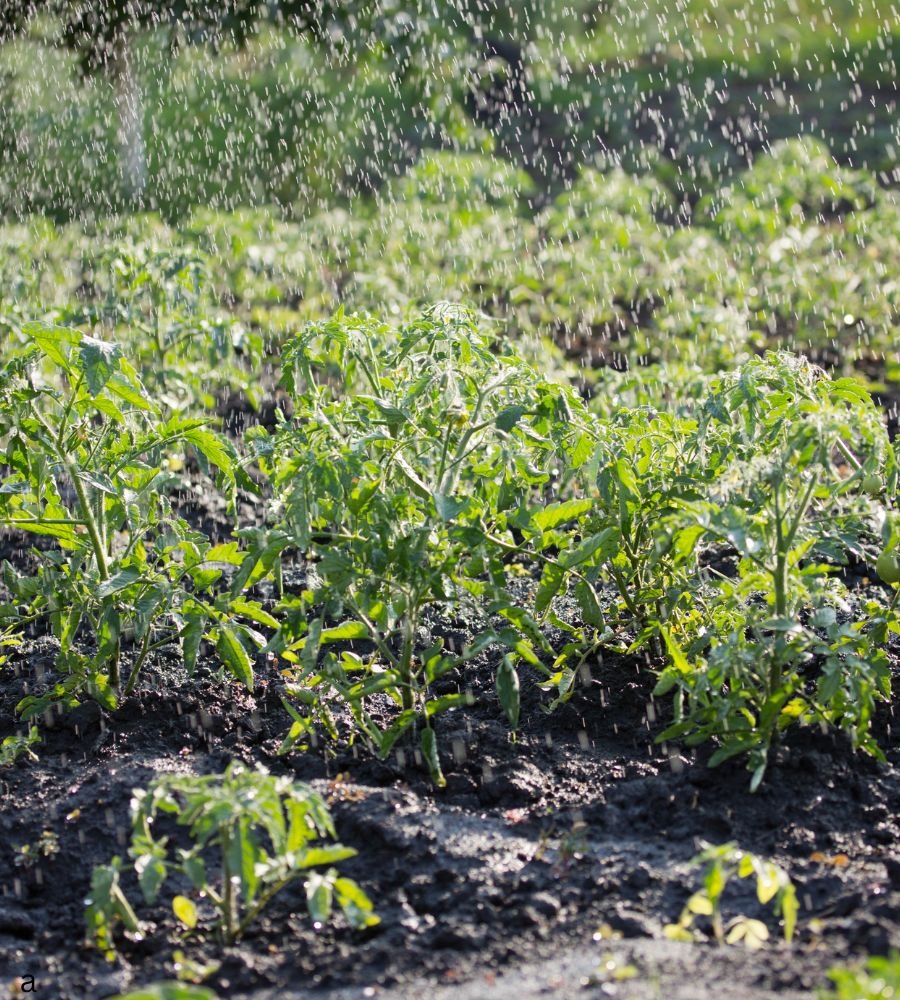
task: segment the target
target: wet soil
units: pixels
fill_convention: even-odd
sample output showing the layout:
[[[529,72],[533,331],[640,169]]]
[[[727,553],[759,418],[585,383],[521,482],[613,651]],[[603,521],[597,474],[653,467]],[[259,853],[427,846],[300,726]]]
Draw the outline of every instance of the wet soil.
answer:
[[[276,752],[291,721],[280,704],[281,677],[261,662],[252,694],[204,667],[191,679],[164,653],[144,674],[138,692],[110,714],[90,704],[43,724],[39,760],[0,770],[0,989],[15,997],[15,978],[33,976],[38,997],[103,998],[144,983],[173,978],[173,952],[180,948],[193,960],[222,962],[207,984],[224,997],[438,997],[569,997],[698,998],[720,996],[724,979],[732,997],[802,998],[824,984],[826,968],[839,961],[900,946],[900,748],[893,705],[883,707],[875,725],[886,763],[853,752],[844,738],[807,729],[792,733],[778,750],[762,790],[750,795],[748,774],[739,763],[709,769],[702,758],[655,744],[667,707],[651,699],[652,675],[633,660],[599,659],[571,702],[548,716],[536,689],[523,678],[523,728],[513,743],[483,665],[453,680],[476,698],[471,708],[441,716],[438,731],[448,788],[437,790],[409,746],[380,763],[364,747],[319,740],[306,752],[280,758]],[[121,956],[113,964],[83,944],[83,908],[93,866],[127,850],[130,793],[162,772],[218,773],[235,757],[312,783],[331,804],[340,840],[360,853],[342,866],[374,899],[382,923],[362,934],[340,923],[316,930],[306,914],[302,886],[289,887],[276,897],[239,946],[224,949],[202,928],[186,939],[166,906],[145,907],[130,869],[122,884],[151,930],[140,942],[121,941]],[[760,952],[668,941],[662,927],[676,920],[700,876],[688,863],[701,844],[731,842],[773,859],[790,871],[802,906],[794,947],[781,943],[775,920],[758,905],[752,887],[739,882],[725,893],[725,916],[758,916],[772,926],[772,943]],[[2,672],[0,738],[15,730],[14,706],[24,693],[53,679],[54,642],[32,639]],[[59,851],[22,866],[20,847],[37,843],[45,829],[57,833]]]

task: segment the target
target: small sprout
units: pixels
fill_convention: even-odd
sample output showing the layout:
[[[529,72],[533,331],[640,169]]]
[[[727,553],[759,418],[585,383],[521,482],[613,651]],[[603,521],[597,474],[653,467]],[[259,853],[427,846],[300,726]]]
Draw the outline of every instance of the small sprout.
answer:
[[[33,762],[37,762],[39,758],[30,748],[41,740],[36,726],[31,726],[26,736],[8,736],[0,744],[0,767],[10,767],[20,759],[24,757]]]
[[[769,928],[759,920],[738,916],[726,925],[723,921],[721,906],[722,896],[732,877],[745,878],[755,877],[758,901],[763,905],[772,903],[775,914],[782,916],[784,940],[790,945],[794,935],[798,905],[795,889],[787,873],[775,864],[751,853],[742,851],[732,843],[707,848],[690,861],[692,866],[707,864],[703,877],[703,888],[693,893],[687,902],[677,923],[668,925],[664,929],[665,936],[672,940],[688,942],[703,940],[703,936],[694,928],[696,916],[709,918],[714,938],[720,945],[742,942],[748,949],[759,949],[769,940]]]
[[[217,972],[221,966],[221,962],[213,960],[206,962],[200,962],[189,958],[180,950],[175,950],[172,956],[174,971],[177,979],[181,982],[200,984]]]
[[[58,836],[52,831],[44,830],[35,843],[22,845],[18,848],[15,863],[19,867],[31,868],[39,862],[41,858],[50,858],[59,852]]]
[[[355,855],[356,851],[333,842],[335,826],[323,799],[308,786],[272,776],[262,769],[249,770],[235,761],[223,775],[191,776],[163,775],[145,790],[136,788],[131,802],[133,831],[130,852],[146,903],[156,902],[170,873],[186,877],[200,898],[213,906],[214,926],[226,944],[237,942],[275,894],[294,880],[306,878],[310,914],[319,924],[328,921],[335,903],[355,928],[369,927],[379,922],[370,900],[354,881],[341,877],[333,865]],[[135,933],[141,927],[119,886],[116,858],[112,866],[96,868],[87,914],[89,937],[110,956],[115,954],[114,931],[118,921]],[[179,825],[187,826],[193,846],[178,851],[174,859],[169,856],[168,837],[153,835],[154,819],[172,816]],[[196,904],[186,896],[176,894],[171,903],[172,912],[185,928],[194,929],[200,920]],[[209,878],[212,871],[221,873],[219,878]]]

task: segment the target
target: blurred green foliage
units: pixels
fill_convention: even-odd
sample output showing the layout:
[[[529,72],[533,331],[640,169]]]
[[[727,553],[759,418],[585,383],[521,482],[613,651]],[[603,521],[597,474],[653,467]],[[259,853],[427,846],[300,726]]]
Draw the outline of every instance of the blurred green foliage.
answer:
[[[883,183],[896,168],[897,121],[889,99],[897,81],[898,13],[890,4],[778,0],[761,12],[748,2],[625,5],[614,0],[540,0],[517,6],[479,5],[453,0],[420,25],[395,4],[370,26],[345,24],[327,43],[266,26],[243,47],[181,46],[173,53],[169,31],[140,35],[133,57],[142,96],[149,183],[145,205],[176,221],[194,206],[275,205],[281,214],[299,215],[370,192],[404,171],[424,146],[477,152],[488,144],[553,191],[580,164],[610,151],[631,172],[652,168],[681,201],[715,189],[769,142],[809,130],[826,137],[837,158],[870,167]],[[59,220],[125,208],[119,156],[115,89],[106,75],[81,75],[81,54],[51,44],[56,34],[46,21],[36,21],[27,35],[0,48],[0,213],[19,216],[38,210]],[[516,99],[514,61],[521,53],[528,92]],[[507,58],[474,40],[479,31],[495,41]],[[490,97],[496,107],[476,116],[473,102]]]

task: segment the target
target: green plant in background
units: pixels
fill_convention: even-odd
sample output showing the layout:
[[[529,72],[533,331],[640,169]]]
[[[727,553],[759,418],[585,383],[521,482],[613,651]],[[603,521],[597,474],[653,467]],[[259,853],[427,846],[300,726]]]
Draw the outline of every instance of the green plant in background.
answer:
[[[755,879],[757,900],[763,905],[771,903],[775,915],[782,918],[783,938],[788,945],[792,942],[799,907],[794,887],[787,873],[777,865],[749,852],[741,851],[734,843],[707,847],[690,861],[693,868],[704,864],[703,886],[690,897],[677,923],[665,926],[665,935],[671,939],[690,942],[705,939],[695,927],[697,917],[708,918],[714,939],[719,945],[742,943],[749,949],[761,948],[769,940],[769,928],[762,921],[744,916],[736,917],[726,923],[721,908],[723,895],[732,878]]]
[[[3,565],[3,582],[17,603],[3,615],[15,630],[46,617],[60,643],[58,666],[65,678],[43,697],[27,696],[18,707],[26,719],[42,712],[52,700],[72,704],[83,693],[111,707],[119,691],[130,693],[149,654],[167,644],[179,644],[188,670],[193,668],[203,634],[215,643],[226,666],[245,684],[252,685],[250,658],[243,646],[264,641],[246,621],[274,624],[255,602],[217,597],[213,587],[230,565],[242,561],[235,542],[216,546],[174,514],[168,495],[182,483],[166,466],[173,449],[190,448],[202,463],[216,469],[233,502],[238,483],[251,485],[238,466],[233,448],[202,421],[181,417],[163,418],[118,346],[63,328],[34,324],[24,330],[34,345],[27,353],[8,362],[0,372],[0,443],[6,474],[0,484],[0,524],[50,540],[56,547],[43,552],[37,574],[23,577],[8,563]],[[93,653],[85,651],[83,630],[97,639]],[[130,650],[130,670],[123,677],[121,665],[125,649]]]
[[[262,361],[262,339],[232,314],[221,311],[213,297],[209,261],[192,246],[166,246],[155,240],[99,246],[97,255],[87,255],[82,265],[82,302],[61,309],[61,320],[65,325],[106,329],[123,342],[124,349],[163,412],[180,412],[200,406],[214,410],[216,403],[215,391],[238,390],[255,406],[259,401],[257,388],[247,374]]]
[[[335,836],[333,822],[323,799],[308,786],[233,762],[222,775],[193,776],[165,775],[153,781],[147,790],[135,789],[132,804],[132,839],[129,851],[145,901],[154,904],[170,876],[177,875],[189,882],[201,903],[179,893],[171,899],[172,911],[188,931],[207,921],[205,907],[212,908],[210,924],[226,945],[236,942],[277,893],[293,882],[303,879],[310,918],[320,924],[328,921],[336,904],[355,928],[366,928],[379,922],[369,899],[354,881],[340,876],[333,865],[356,854],[355,850],[330,842]],[[136,933],[141,927],[118,884],[118,865],[96,868],[86,915],[89,938],[108,955],[115,950],[113,935],[117,921]],[[168,837],[156,832],[167,816],[186,829],[192,846],[172,850]]]
[[[886,956],[873,956],[867,959],[864,964],[832,968],[828,974],[834,985],[832,989],[819,991],[820,1000],[898,1000],[900,996],[900,953],[895,951]]]
[[[442,782],[432,721],[437,713],[467,702],[464,692],[433,697],[429,689],[441,677],[496,642],[540,668],[539,652],[552,653],[530,616],[508,590],[507,561],[522,556],[520,512],[546,492],[565,493],[593,448],[582,427],[581,405],[570,389],[547,381],[477,328],[470,313],[449,306],[436,308],[398,330],[340,315],[290,343],[285,352],[285,384],[294,391],[294,416],[273,438],[259,430],[249,437],[275,490],[274,523],[267,533],[251,531],[247,571],[236,578],[241,585],[293,550],[305,559],[306,584],[299,594],[284,597],[277,612],[286,618],[269,648],[297,666],[290,693],[311,710],[296,720],[287,745],[297,742],[317,719],[333,732],[326,701],[335,695],[350,706],[356,724],[384,757],[407,728],[420,727],[422,751],[438,783]],[[419,637],[428,608],[463,606],[469,594],[503,625],[485,629],[461,652]],[[545,511],[527,515],[549,530],[591,503],[544,502]],[[375,724],[365,700],[380,693],[395,701],[399,714],[385,731]],[[511,723],[518,724],[518,689],[507,659],[498,683]],[[340,654],[328,650],[337,643],[345,644]]]

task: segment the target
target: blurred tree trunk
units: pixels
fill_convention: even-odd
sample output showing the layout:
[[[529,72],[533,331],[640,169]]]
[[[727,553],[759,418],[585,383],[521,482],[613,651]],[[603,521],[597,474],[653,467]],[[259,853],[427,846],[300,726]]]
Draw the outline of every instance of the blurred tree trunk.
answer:
[[[134,60],[129,33],[121,32],[116,38],[110,67],[115,91],[115,100],[119,121],[118,137],[121,169],[125,195],[132,207],[140,207],[143,203],[147,186],[148,172],[144,132],[144,111],[143,98],[135,71]]]

